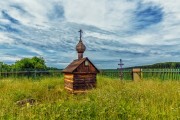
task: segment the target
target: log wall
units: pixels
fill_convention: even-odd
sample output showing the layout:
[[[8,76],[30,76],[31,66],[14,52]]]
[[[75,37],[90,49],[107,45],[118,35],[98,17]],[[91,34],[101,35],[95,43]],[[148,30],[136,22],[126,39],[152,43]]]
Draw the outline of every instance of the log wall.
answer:
[[[67,89],[67,90],[72,92],[75,91],[83,91],[94,88],[95,86],[96,88],[96,74],[65,74],[64,77],[65,89]]]
[[[73,90],[73,81],[74,75],[72,74],[64,74],[64,85],[65,89],[70,90],[70,91]]]

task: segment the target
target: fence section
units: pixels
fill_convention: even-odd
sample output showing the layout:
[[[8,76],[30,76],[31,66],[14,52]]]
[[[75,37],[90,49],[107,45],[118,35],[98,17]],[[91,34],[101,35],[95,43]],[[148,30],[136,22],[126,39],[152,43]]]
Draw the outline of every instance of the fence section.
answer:
[[[156,78],[162,80],[180,80],[180,69],[141,69],[142,74],[142,78],[145,79],[149,79]]]
[[[101,70],[100,74],[98,75],[107,77],[111,78],[120,79],[120,71],[118,70]],[[132,70],[130,69],[124,69],[123,72],[123,80],[132,80]]]
[[[0,72],[0,77],[1,79],[4,78],[12,77],[15,78],[25,77],[30,78],[37,78],[44,77],[48,76],[57,77],[57,76],[62,77],[63,75],[61,71],[62,70],[56,70],[42,71],[34,70],[32,71],[17,71],[5,72],[7,71]]]
[[[180,69],[140,69],[139,67],[139,73],[136,74],[142,79],[152,79],[167,80],[180,80]],[[120,79],[120,74],[119,70],[102,70],[100,74],[102,76],[107,76],[105,77]],[[133,72],[133,70],[131,69],[124,69],[123,72],[123,80],[131,80],[135,79]]]
[[[29,70],[25,71],[12,71],[10,72],[6,71],[0,72],[0,79],[9,77],[18,78],[24,77],[36,79],[36,78],[45,77],[63,77],[63,74],[61,70],[50,70],[46,71],[36,70]],[[140,72],[136,75],[139,75],[141,79],[152,79],[169,80],[180,80],[180,69],[140,69]],[[101,70],[101,73],[100,71],[99,76],[102,76],[116,79],[120,79],[120,71],[118,70]],[[123,72],[123,80],[133,80],[133,73],[132,69],[124,69]]]
[[[63,74],[61,70],[53,70],[45,71],[31,70],[28,70],[24,71],[12,71],[10,72],[6,71],[0,72],[0,76],[1,80],[3,78],[9,78],[7,77],[16,78],[26,77],[29,78],[34,78],[34,79],[42,77],[54,77],[56,76],[63,77]],[[119,70],[101,70],[101,73],[100,71],[99,76],[102,76],[111,78],[120,79],[120,74]],[[132,80],[132,70],[130,69],[125,69],[127,70],[123,70],[123,80]]]

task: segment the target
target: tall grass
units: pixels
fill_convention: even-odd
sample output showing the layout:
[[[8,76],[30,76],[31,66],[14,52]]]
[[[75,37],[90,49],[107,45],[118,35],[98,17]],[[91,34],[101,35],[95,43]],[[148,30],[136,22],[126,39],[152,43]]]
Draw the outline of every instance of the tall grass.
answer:
[[[84,94],[75,95],[67,93],[64,89],[63,78],[45,78],[41,80],[16,79],[17,80],[9,79],[5,79],[0,81],[0,119],[16,119],[20,120],[37,119],[45,119],[49,120],[60,119],[66,120],[71,119],[80,119],[84,120],[103,119],[113,120],[118,119],[127,119],[131,120],[138,119],[166,119],[170,120],[176,119],[180,119],[180,81],[167,81],[151,80],[147,80],[139,82],[125,81],[121,81],[104,77],[98,77],[97,82],[97,88],[88,92]],[[16,101],[31,98],[37,100],[37,103],[31,106],[27,105],[21,106],[16,105]]]

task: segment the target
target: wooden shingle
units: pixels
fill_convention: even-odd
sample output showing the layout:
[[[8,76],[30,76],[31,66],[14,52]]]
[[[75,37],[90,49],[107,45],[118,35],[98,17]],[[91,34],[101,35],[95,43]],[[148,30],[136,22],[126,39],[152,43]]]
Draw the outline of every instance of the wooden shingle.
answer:
[[[67,66],[62,72],[65,73],[73,73],[83,62],[87,60],[92,64],[95,69],[96,69],[97,73],[99,73],[99,71],[92,63],[86,56],[85,58],[79,59],[74,60],[74,61]]]

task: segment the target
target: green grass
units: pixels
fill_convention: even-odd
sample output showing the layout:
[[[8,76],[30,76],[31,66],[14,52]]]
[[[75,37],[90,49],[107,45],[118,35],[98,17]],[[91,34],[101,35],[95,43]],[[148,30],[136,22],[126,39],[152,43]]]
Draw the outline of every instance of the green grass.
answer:
[[[85,94],[81,94],[77,95],[69,94],[64,90],[63,78],[44,78],[41,80],[15,79],[8,79],[0,80],[0,120],[12,120],[10,119],[17,120],[39,119],[52,120],[66,120],[71,119],[76,120],[103,120],[105,119],[110,120],[123,119],[127,120],[143,119],[141,120],[148,119],[152,120],[157,119],[164,119],[171,120],[180,119],[180,81],[169,81],[149,80],[145,80],[140,82],[124,81],[123,82],[118,80],[102,77],[98,77],[98,83],[96,89],[92,90]],[[36,104],[32,106],[26,105],[22,107],[16,105],[16,101],[25,99],[32,98],[38,101]]]

